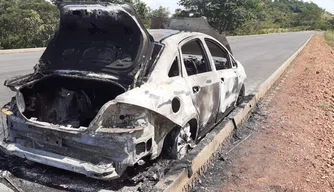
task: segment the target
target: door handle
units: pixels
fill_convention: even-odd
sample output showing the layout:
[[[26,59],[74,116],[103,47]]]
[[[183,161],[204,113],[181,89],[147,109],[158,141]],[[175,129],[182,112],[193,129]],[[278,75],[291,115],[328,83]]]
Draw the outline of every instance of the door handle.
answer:
[[[226,80],[223,78],[221,78],[221,81],[224,82]]]
[[[200,87],[199,86],[195,86],[191,89],[193,89],[193,93],[195,94],[199,92],[200,91]]]

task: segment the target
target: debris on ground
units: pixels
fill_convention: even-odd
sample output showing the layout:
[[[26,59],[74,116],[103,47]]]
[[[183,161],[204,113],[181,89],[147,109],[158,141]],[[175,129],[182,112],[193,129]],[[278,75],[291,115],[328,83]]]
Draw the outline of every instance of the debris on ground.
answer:
[[[13,156],[7,156],[0,151],[0,156],[4,157],[4,161],[0,161],[0,183],[5,183],[16,191],[27,191],[54,192],[66,191],[81,192],[110,191],[126,192],[139,191],[150,191],[157,182],[162,178],[174,161],[166,159],[161,159],[154,161],[146,161],[149,162],[142,166],[138,166],[130,167],[126,174],[117,180],[109,181],[102,181],[89,178],[82,175],[36,163],[32,163],[29,161]]]

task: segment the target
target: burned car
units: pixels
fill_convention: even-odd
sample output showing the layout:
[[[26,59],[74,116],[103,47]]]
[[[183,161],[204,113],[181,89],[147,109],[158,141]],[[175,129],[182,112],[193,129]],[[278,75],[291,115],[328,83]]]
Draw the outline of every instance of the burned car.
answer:
[[[137,17],[133,8],[128,4],[121,5],[106,3],[64,3],[59,6],[61,17],[59,27],[31,74],[13,78],[6,81],[4,85],[16,92],[16,96],[1,111],[6,115],[7,133],[6,138],[0,142],[0,146],[6,153],[24,158],[39,163],[82,174],[97,179],[108,180],[120,177],[128,167],[142,162],[144,158],[155,159],[164,153],[175,159],[180,159],[207,133],[211,130],[233,109],[240,103],[245,93],[244,83],[246,76],[243,66],[233,57],[226,38],[211,29],[205,18],[181,19],[173,19],[161,22],[159,29],[146,29]]]

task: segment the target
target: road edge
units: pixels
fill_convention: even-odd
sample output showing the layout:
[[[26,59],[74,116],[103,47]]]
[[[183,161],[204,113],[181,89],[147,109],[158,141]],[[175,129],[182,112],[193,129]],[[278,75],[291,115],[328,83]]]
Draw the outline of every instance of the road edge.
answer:
[[[232,134],[235,129],[245,121],[247,120],[250,113],[255,107],[258,102],[262,99],[275,83],[288,68],[296,58],[305,48],[313,37],[314,33],[292,56],[288,59],[268,78],[259,87],[253,94],[254,94],[253,98],[242,105],[242,108],[238,108],[229,116],[229,120],[223,122],[223,126],[217,128],[208,134],[204,140],[200,142],[197,150],[192,151],[182,160],[175,163],[175,167],[170,170],[154,187],[152,191],[176,192],[181,191],[187,191],[192,188],[193,182],[200,173],[206,170],[206,165],[215,154],[220,147]]]
[[[46,48],[44,47],[40,47],[42,48],[34,48],[18,49],[12,49],[4,50],[0,50],[0,55],[9,54],[25,53],[29,53],[34,52],[44,51]]]
[[[10,189],[10,188],[5,185],[1,183],[0,184],[0,191],[3,192],[14,192],[14,191]]]
[[[242,37],[240,38],[245,37],[257,37],[271,35],[283,35],[291,33],[302,33],[306,32],[305,33],[311,32],[315,33],[320,31],[314,30],[307,30],[305,31],[299,31],[283,32],[277,32],[271,33],[259,34],[247,35],[243,35],[227,36],[231,38],[235,37],[238,38],[239,38]]]

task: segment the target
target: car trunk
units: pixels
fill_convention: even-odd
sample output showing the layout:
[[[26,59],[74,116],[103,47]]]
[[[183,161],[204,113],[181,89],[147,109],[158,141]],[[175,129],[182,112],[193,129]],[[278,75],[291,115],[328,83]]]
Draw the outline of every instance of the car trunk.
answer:
[[[119,95],[125,92],[125,89],[115,83],[108,81],[58,76],[49,76],[38,81],[31,86],[26,86],[19,91],[23,94],[25,104],[25,108],[23,114],[26,118],[58,125],[67,126],[74,128],[84,127],[88,127],[90,123],[95,117],[103,105],[109,101],[114,99]]]
[[[60,22],[59,27],[40,59],[40,68],[44,70],[76,70],[110,74],[116,74],[134,78],[141,65],[146,64],[150,58],[154,45],[153,39],[149,34],[136,15],[134,9],[129,5],[121,5],[105,3],[82,4],[74,3],[65,3],[60,6]]]
[[[36,67],[34,74],[11,79],[4,84],[17,92],[18,88],[24,99],[20,96],[17,102],[19,110],[26,118],[31,120],[65,126],[71,128],[88,127],[103,105],[125,92],[125,88],[132,88],[142,76],[140,69],[146,66],[151,57],[153,48],[153,39],[138,18],[132,6],[106,3],[74,3],[68,2],[60,5],[60,20],[59,27],[40,59],[39,63]],[[41,74],[55,74],[59,71],[72,71],[90,74],[101,74],[101,80],[93,80],[87,76],[80,79],[76,76],[53,75],[45,77],[30,85],[31,79],[39,79]],[[110,82],[106,76],[117,76],[116,82]]]

